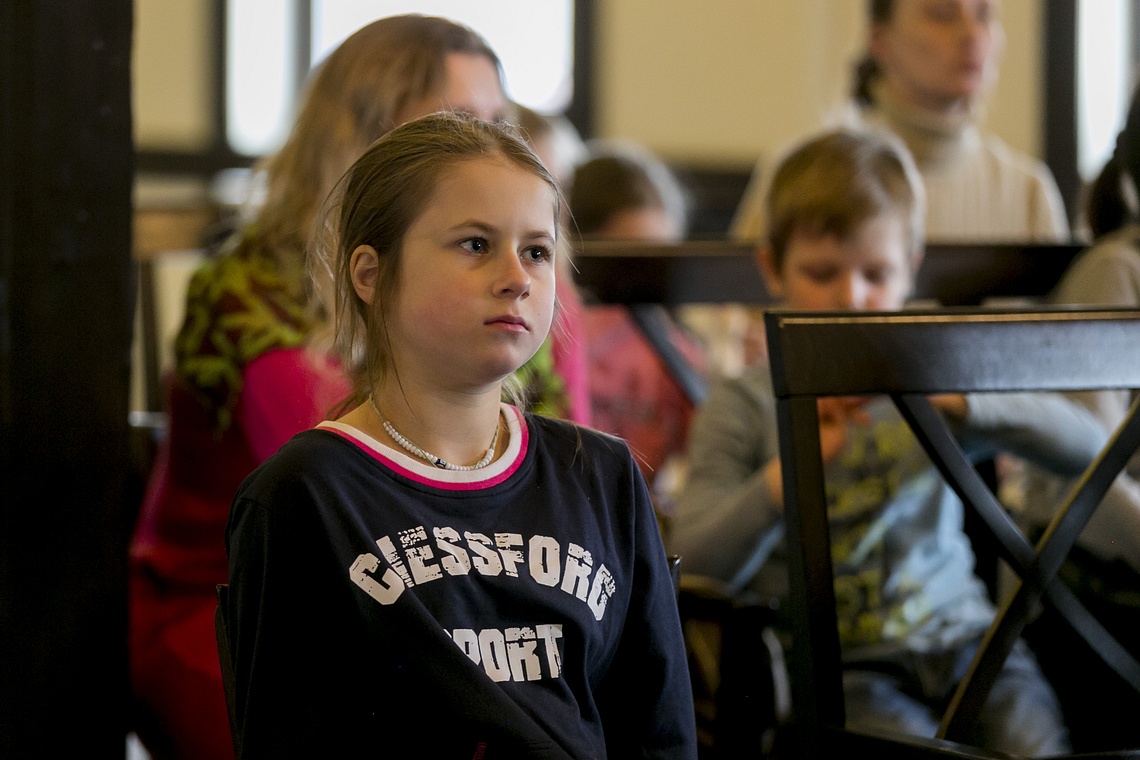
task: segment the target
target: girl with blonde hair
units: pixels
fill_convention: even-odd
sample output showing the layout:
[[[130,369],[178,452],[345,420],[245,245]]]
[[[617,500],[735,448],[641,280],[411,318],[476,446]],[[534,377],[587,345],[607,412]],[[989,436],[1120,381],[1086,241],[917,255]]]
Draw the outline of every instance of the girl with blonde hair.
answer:
[[[561,197],[555,180],[513,128],[442,112],[404,124],[373,145],[344,178],[318,264],[335,280],[336,345],[353,381],[348,411],[296,436],[245,480],[234,501],[225,539],[230,561],[226,618],[235,677],[237,742],[242,757],[619,758],[696,758],[694,715],[674,589],[644,482],[623,442],[570,423],[530,414],[502,401],[503,383],[544,344],[554,316]]]

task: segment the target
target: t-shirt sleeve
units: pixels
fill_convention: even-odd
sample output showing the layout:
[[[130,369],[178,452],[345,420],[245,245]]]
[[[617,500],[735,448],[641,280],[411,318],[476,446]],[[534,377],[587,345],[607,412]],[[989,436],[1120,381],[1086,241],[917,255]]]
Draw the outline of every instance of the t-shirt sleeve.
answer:
[[[290,758],[336,756],[336,742],[345,739],[346,732],[330,731],[330,727],[351,725],[368,717],[345,714],[343,695],[330,695],[329,673],[342,672],[343,664],[329,637],[343,631],[329,604],[330,588],[313,589],[312,559],[319,527],[304,506],[303,488],[275,476],[254,475],[261,482],[246,483],[233,504],[226,540],[229,559],[229,591],[226,615],[235,686],[235,717],[239,739],[237,758]],[[329,714],[329,704],[336,704],[341,713]]]
[[[764,476],[763,467],[778,455],[775,445],[775,403],[770,394],[757,395],[749,392],[741,380],[730,380],[716,385],[695,416],[689,439],[690,468],[670,529],[671,548],[681,555],[688,571],[717,578],[731,584],[745,583],[782,533],[782,506],[774,501]]]
[[[631,458],[628,463],[633,481],[635,508],[633,581],[631,599],[619,644],[612,663],[596,695],[606,734],[608,756],[618,758],[696,758],[695,716],[686,656],[677,607],[676,592],[645,483]]]
[[[1074,263],[1061,280],[1051,298],[1052,302],[1061,304],[1117,306],[1131,308],[1140,305],[1140,250],[1117,244],[1104,244],[1085,251]]]
[[[1022,393],[978,393],[967,396],[969,405],[966,419],[957,425],[960,438],[966,448],[976,455],[1008,451],[1056,473],[1064,475],[1079,475],[1098,454],[1106,442],[1106,433],[1099,421],[1089,410],[1062,394],[1050,392],[1026,392]]]

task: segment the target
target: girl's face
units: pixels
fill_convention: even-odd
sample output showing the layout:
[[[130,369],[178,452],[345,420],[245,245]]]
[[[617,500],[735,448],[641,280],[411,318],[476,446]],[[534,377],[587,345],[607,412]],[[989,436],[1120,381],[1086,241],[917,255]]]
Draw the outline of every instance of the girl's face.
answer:
[[[995,73],[997,54],[1001,48],[1002,32],[996,17],[997,0],[896,0],[893,16],[887,23],[874,25],[871,34],[871,52],[881,68],[887,85],[906,102],[931,111],[944,112],[969,103],[981,94]]]
[[[420,117],[443,110],[466,113],[487,121],[498,121],[503,118],[506,102],[497,68],[492,61],[483,55],[464,53],[448,53],[445,59],[446,78],[442,90],[406,104],[397,115],[396,124],[400,125]]]
[[[555,299],[556,220],[554,191],[543,179],[499,156],[464,161],[444,170],[427,205],[407,231],[402,243],[396,295],[388,319],[394,366],[403,384],[420,382],[463,392],[482,390],[516,370],[535,353],[545,339],[551,325]]]
[[[760,264],[770,291],[790,308],[825,311],[894,311],[902,308],[912,287],[914,267],[918,264],[909,253],[906,226],[899,214],[888,213],[864,222],[850,239],[842,240],[832,235],[816,236],[793,234],[787,246],[782,268],[777,271],[770,254],[766,254]]]

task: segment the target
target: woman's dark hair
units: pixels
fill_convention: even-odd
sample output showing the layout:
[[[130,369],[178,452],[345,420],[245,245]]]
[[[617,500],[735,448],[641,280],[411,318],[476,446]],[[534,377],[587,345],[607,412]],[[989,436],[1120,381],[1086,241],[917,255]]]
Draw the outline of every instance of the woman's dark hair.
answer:
[[[852,94],[858,104],[865,106],[873,105],[873,97],[871,92],[872,84],[882,73],[878,64],[869,52],[865,52],[861,58],[854,66],[854,80]],[[893,16],[895,8],[895,0],[868,0],[868,15],[870,28],[880,24],[889,23]]]
[[[1124,127],[1118,135],[1113,154],[1090,187],[1086,207],[1087,220],[1094,239],[1138,220],[1140,213],[1137,182],[1140,178],[1140,87],[1134,94]]]

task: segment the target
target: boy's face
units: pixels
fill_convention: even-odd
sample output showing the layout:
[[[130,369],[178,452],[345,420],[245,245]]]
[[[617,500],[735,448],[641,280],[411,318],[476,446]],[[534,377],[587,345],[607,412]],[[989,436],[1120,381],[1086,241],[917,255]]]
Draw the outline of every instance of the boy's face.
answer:
[[[769,290],[789,308],[807,310],[889,311],[901,309],[911,290],[917,259],[909,253],[906,223],[898,214],[885,214],[863,222],[849,239],[840,239],[832,235],[812,236],[797,233],[792,235],[786,251],[782,269],[776,271],[770,252],[764,255],[762,267]]]

